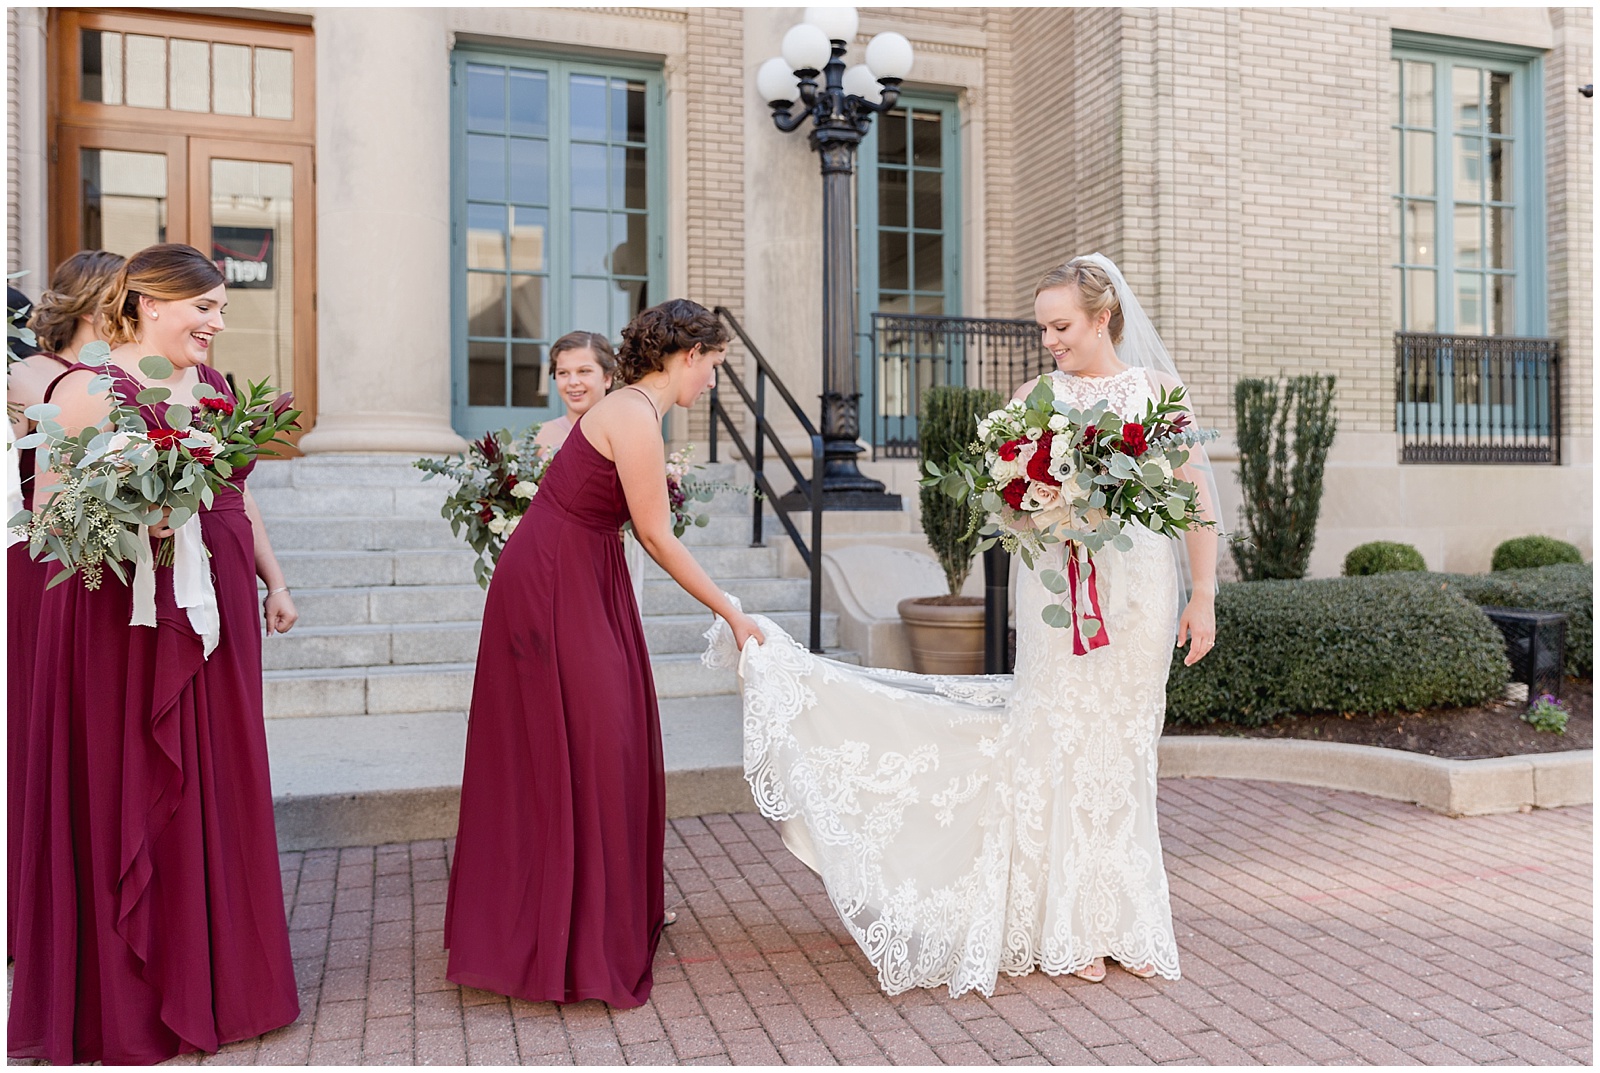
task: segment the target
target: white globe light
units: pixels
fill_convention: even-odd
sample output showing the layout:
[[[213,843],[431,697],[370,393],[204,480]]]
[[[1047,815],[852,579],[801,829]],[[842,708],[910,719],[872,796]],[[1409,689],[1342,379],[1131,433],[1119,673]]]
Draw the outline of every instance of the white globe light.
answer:
[[[832,46],[825,32],[815,25],[803,22],[791,28],[784,36],[781,49],[783,57],[793,70],[820,70],[826,66],[832,54]]]
[[[845,69],[842,80],[842,87],[845,93],[857,96],[872,103],[880,103],[882,98],[882,88],[876,77],[865,64],[857,64]]]
[[[804,9],[803,22],[814,25],[823,30],[830,40],[850,42],[854,39],[859,22],[856,9],[852,7],[808,7]]]
[[[774,57],[764,62],[758,70],[756,78],[756,85],[762,101],[770,102],[792,102],[799,99],[799,83],[787,61],[780,57]]]
[[[904,79],[913,67],[914,55],[910,42],[898,32],[889,31],[875,35],[868,44],[865,56],[866,64],[877,78]]]

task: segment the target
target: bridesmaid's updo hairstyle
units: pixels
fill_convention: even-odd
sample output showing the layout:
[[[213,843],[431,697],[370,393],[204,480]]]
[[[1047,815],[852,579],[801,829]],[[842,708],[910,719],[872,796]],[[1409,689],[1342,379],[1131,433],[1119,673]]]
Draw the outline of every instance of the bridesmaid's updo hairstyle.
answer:
[[[700,346],[707,351],[725,349],[730,337],[720,321],[710,310],[688,299],[673,299],[639,313],[623,330],[621,345],[617,357],[620,376],[624,384],[633,384],[649,373],[664,369],[668,355]]]
[[[573,331],[564,335],[551,344],[548,355],[550,367],[553,371],[558,356],[566,351],[588,349],[593,353],[604,375],[609,379],[616,375],[618,367],[617,356],[609,340],[597,333],[582,331]]]
[[[34,305],[27,325],[35,333],[38,346],[46,352],[59,354],[69,346],[82,317],[97,318],[107,292],[126,262],[122,256],[102,250],[84,250],[74,254],[55,269],[48,288]]]
[[[1076,289],[1080,305],[1091,318],[1097,318],[1102,311],[1110,310],[1108,329],[1113,346],[1121,342],[1124,328],[1124,318],[1114,285],[1108,273],[1098,264],[1083,258],[1075,258],[1047,272],[1041,279],[1035,289],[1035,298],[1044,291],[1060,287],[1072,287]]]
[[[138,301],[141,295],[159,300],[183,300],[203,294],[226,282],[223,273],[202,253],[190,245],[169,243],[149,246],[130,257],[108,291],[103,308],[103,327],[107,341],[113,346],[135,342],[138,333],[140,314]]]

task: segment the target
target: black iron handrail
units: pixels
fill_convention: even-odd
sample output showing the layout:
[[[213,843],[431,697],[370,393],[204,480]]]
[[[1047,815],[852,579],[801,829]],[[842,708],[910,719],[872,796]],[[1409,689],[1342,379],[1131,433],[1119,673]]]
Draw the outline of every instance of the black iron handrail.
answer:
[[[1555,340],[1542,338],[1469,336],[1399,331],[1396,335],[1396,426],[1401,438],[1402,463],[1559,464],[1561,432],[1559,351]]]
[[[870,387],[864,398],[871,411],[871,439],[875,457],[916,458],[919,454],[917,426],[922,398],[929,387],[953,384],[996,390],[1006,397],[1021,383],[1053,367],[1052,359],[1043,347],[1038,324],[1030,320],[873,312],[871,319]]]
[[[809,625],[809,649],[821,653],[821,551],[823,512],[819,498],[819,486],[803,473],[765,415],[766,391],[769,381],[811,442],[812,476],[823,473],[824,439],[729,309],[717,305],[714,312],[725,321],[742,343],[756,365],[754,396],[731,365],[725,363],[718,371],[717,381],[731,384],[755,420],[754,444],[749,446],[719,396],[719,385],[710,391],[709,461],[718,462],[718,423],[722,424],[745,464],[751,468],[758,495],[752,496],[752,547],[763,545],[763,500],[771,505],[810,574]],[[809,510],[811,524],[810,545],[805,542],[765,472],[765,445],[768,441],[788,471]]]

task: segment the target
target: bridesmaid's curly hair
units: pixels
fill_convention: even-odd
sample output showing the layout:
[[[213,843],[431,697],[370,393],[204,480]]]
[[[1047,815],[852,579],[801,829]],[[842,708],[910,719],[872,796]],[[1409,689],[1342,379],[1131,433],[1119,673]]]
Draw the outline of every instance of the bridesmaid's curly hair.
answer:
[[[35,332],[39,347],[46,352],[59,354],[69,346],[82,317],[96,318],[107,291],[115,282],[126,261],[121,255],[101,250],[84,250],[74,254],[55,269],[49,286],[32,309],[27,326]]]
[[[649,373],[664,369],[668,355],[700,346],[707,351],[724,349],[731,338],[718,318],[704,307],[689,299],[670,299],[638,314],[622,331],[622,342],[617,354],[618,372],[624,384],[633,384]]]

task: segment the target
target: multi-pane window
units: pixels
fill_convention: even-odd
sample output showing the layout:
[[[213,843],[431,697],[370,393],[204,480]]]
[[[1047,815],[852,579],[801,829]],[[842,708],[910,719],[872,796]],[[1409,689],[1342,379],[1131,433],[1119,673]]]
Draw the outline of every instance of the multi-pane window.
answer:
[[[1542,275],[1536,236],[1541,229],[1542,194],[1538,185],[1539,114],[1529,103],[1533,82],[1528,63],[1397,48],[1392,65],[1394,83],[1390,182],[1395,250],[1392,271],[1398,331],[1480,335],[1533,334],[1542,328],[1538,291]]]
[[[860,173],[860,220],[863,303],[869,311],[934,314],[954,313],[958,304],[955,265],[956,174],[954,102],[902,98],[902,106],[874,119],[872,133],[863,145]]]
[[[873,119],[871,131],[859,150],[857,183],[859,314],[862,335],[861,378],[865,405],[875,408],[863,415],[863,432],[880,445],[915,435],[915,414],[924,391],[935,384],[963,383],[965,358],[943,333],[909,329],[906,322],[874,322],[873,314],[952,316],[960,315],[958,111],[954,100],[903,93],[896,108]]]
[[[463,431],[526,422],[556,410],[550,394],[549,343],[570,330],[594,331],[615,340],[632,315],[660,298],[659,184],[659,81],[656,75],[568,62],[460,52],[456,57],[457,205],[456,422]]]
[[[286,49],[145,34],[83,29],[80,54],[80,97],[83,101],[110,105],[286,120],[294,118],[294,52]]]

